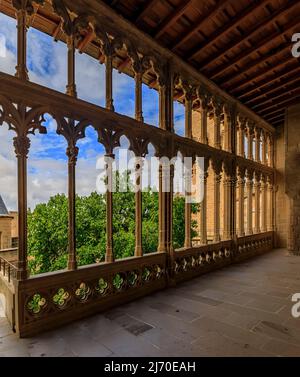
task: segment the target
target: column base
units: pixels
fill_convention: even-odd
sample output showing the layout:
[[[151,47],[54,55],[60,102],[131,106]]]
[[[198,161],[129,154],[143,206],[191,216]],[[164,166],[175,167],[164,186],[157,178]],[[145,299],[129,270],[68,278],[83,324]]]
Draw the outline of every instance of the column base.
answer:
[[[116,260],[114,260],[113,250],[110,248],[106,250],[105,262],[108,263],[112,263]]]
[[[135,257],[142,257],[143,255],[142,247],[140,246],[139,246],[135,248]]]
[[[77,262],[75,261],[68,261],[68,270],[76,270],[77,268]]]

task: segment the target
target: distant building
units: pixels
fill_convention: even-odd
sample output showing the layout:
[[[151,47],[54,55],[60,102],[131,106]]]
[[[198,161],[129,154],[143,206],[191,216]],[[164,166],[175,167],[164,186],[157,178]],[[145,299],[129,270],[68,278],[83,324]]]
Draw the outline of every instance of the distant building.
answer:
[[[18,213],[13,211],[9,212],[0,194],[0,249],[7,249],[14,248],[18,246]]]

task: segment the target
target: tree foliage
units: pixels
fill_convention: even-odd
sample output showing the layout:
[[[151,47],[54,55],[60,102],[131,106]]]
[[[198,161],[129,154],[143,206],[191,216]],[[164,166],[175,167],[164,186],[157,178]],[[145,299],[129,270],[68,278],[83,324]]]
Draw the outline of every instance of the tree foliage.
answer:
[[[29,267],[32,274],[54,271],[66,268],[68,251],[68,199],[62,193],[50,198],[49,203],[37,205],[34,210],[28,212],[28,235]],[[94,192],[90,196],[82,197],[76,196],[76,248],[78,265],[87,265],[104,261],[106,244],[106,206],[105,195]],[[127,192],[117,192],[113,194],[113,229],[114,253],[116,259],[129,257],[134,255],[135,243],[135,192]],[[159,202],[158,193],[148,189],[142,196],[143,223],[142,234],[143,249],[144,253],[156,252],[158,244],[158,226]],[[174,247],[179,248],[183,246],[185,233],[184,224],[184,217],[185,199],[180,196],[175,196],[173,208],[173,231]],[[196,222],[192,221],[192,236],[196,236]],[[192,209],[195,214],[199,208],[193,204]],[[125,175],[122,179],[128,179]]]

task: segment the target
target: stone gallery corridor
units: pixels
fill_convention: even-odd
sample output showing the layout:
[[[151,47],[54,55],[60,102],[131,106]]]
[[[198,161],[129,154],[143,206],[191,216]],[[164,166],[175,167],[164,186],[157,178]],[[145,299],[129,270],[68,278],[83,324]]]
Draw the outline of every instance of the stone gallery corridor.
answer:
[[[298,0],[240,0],[148,0],[1,0],[0,5],[0,300],[1,304],[0,356],[137,356],[300,356],[300,288],[299,284],[300,226],[300,92],[299,88],[300,58],[300,4]]]
[[[300,320],[291,316],[292,301],[290,292],[295,292],[299,289],[300,271],[300,261],[298,257],[289,255],[285,250],[278,250],[245,263],[232,266],[192,280],[181,285],[149,296],[73,324],[29,339],[20,339],[12,332],[5,319],[0,319],[0,356],[42,356],[46,357],[65,356],[142,356],[146,357],[157,356],[300,356]]]

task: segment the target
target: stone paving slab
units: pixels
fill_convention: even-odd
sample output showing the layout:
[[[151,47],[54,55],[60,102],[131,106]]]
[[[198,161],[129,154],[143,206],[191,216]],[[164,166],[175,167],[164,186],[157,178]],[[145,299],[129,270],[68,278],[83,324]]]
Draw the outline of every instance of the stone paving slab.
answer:
[[[92,356],[96,357],[109,356],[232,356],[300,356],[300,319],[293,318],[291,314],[292,303],[291,298],[294,293],[300,292],[300,257],[291,256],[284,250],[277,250],[260,257],[208,274],[147,297],[53,331],[42,334],[30,339],[19,339],[11,331],[0,306],[0,357],[15,356],[65,357]]]

